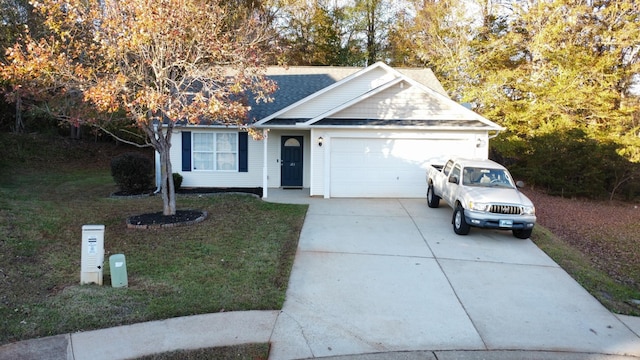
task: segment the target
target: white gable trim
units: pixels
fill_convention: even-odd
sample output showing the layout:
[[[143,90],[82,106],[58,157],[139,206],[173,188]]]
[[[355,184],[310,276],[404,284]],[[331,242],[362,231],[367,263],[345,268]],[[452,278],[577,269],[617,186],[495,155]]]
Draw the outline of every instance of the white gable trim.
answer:
[[[313,99],[338,87],[351,80],[361,76],[378,68],[381,68],[388,72],[391,68],[382,62],[378,62],[368,67],[360,70],[306,97],[274,113],[256,122],[254,126],[260,127],[270,120],[275,118]]]
[[[364,100],[389,88],[403,81],[403,78],[394,78],[394,79],[363,94],[334,108],[307,121],[300,125],[312,125],[316,122],[347,108]]]
[[[459,108],[462,112],[467,114],[473,119],[478,120],[491,127],[490,131],[491,130],[501,131],[506,129],[497,124],[485,118],[473,111],[463,106],[455,101],[444,95],[432,89],[427,86],[420,83],[392,68],[384,64],[383,63],[385,69],[394,73],[408,82],[412,85],[420,88],[424,91],[432,95],[438,99],[443,101],[447,104],[456,108]]]
[[[475,112],[460,104],[446,96],[412,79],[401,74],[401,76],[405,77],[407,81],[413,85],[418,87],[429,93],[449,105],[455,107],[459,109],[464,113],[468,114],[472,119],[478,120],[491,127],[492,128],[488,130],[502,131],[506,129],[494,122],[487,119]]]
[[[393,86],[402,82],[406,82],[412,86],[415,86],[424,91],[431,96],[435,96],[437,101],[441,101],[445,104],[450,106],[464,114],[470,115],[464,118],[458,118],[454,119],[448,116],[430,116],[430,118],[435,120],[439,119],[444,120],[478,120],[489,127],[466,127],[463,129],[474,130],[497,131],[502,131],[506,129],[491,121],[472,111],[443,95],[419,83],[408,78],[401,74],[398,74],[401,76],[341,105],[315,117],[303,123],[295,124],[298,126],[310,127],[317,122],[352,106],[388,89]],[[460,130],[460,127],[452,126],[439,126],[438,129],[455,130]],[[396,128],[421,128],[417,126],[399,126]],[[336,126],[328,126],[316,125],[313,127],[322,128],[330,128]],[[371,126],[358,126],[355,128],[371,128]],[[376,128],[391,128],[388,126],[383,127],[373,127]]]

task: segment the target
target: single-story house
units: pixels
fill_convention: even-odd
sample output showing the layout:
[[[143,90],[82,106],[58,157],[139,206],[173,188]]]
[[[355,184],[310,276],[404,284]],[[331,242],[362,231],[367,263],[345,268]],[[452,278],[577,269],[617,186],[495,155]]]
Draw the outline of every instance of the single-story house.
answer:
[[[173,171],[183,175],[182,187],[233,188],[262,188],[263,197],[268,197],[269,188],[308,188],[311,196],[329,197],[424,197],[426,192],[425,169],[432,164],[443,164],[451,156],[488,158],[488,140],[497,135],[503,128],[452,100],[429,69],[394,69],[383,63],[377,63],[363,69],[339,67],[274,67],[268,69],[267,75],[276,81],[279,88],[273,95],[274,102],[253,104],[250,117],[257,120],[251,125],[263,134],[263,139],[255,140],[244,131],[233,127],[210,125],[197,125],[175,128],[171,153]]]

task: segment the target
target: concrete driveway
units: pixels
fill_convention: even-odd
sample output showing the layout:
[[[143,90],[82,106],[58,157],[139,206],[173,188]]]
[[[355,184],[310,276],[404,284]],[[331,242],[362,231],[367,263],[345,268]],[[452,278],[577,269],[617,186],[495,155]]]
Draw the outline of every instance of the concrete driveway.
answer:
[[[284,307],[278,318],[271,338],[272,346],[270,359],[291,359],[399,351],[428,350],[535,350],[640,356],[640,323],[637,318],[614,316],[529,240],[516,239],[510,232],[475,229],[467,236],[454,235],[450,222],[452,210],[443,204],[439,209],[429,209],[424,199],[307,199],[310,205],[302,232]],[[291,198],[276,196],[276,201],[293,202]]]

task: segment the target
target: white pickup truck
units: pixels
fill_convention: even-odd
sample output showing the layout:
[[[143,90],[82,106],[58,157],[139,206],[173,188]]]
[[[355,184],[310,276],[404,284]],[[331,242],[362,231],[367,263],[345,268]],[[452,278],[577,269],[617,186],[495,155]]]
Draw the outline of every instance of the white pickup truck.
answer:
[[[490,228],[512,230],[514,236],[523,239],[529,238],[536,221],[535,208],[532,202],[523,194],[518,189],[520,182],[516,185],[507,169],[498,163],[488,160],[451,159],[443,166],[431,166],[427,171],[427,197],[428,207],[437,208],[441,199],[445,200],[454,210],[452,221],[454,232],[460,235],[467,235],[472,227]]]

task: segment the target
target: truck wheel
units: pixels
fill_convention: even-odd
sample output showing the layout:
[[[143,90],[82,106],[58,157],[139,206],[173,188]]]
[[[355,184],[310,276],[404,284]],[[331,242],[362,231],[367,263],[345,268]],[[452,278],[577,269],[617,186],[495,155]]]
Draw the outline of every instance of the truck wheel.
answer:
[[[440,197],[434,194],[433,186],[429,184],[427,192],[427,198],[428,206],[431,208],[437,208],[439,207]]]
[[[459,235],[467,235],[470,230],[470,226],[466,222],[464,214],[464,210],[461,205],[457,205],[454,211],[453,218],[453,228],[455,233]]]
[[[529,239],[532,233],[532,229],[514,229],[515,230],[512,230],[513,234],[516,238],[523,239]]]

